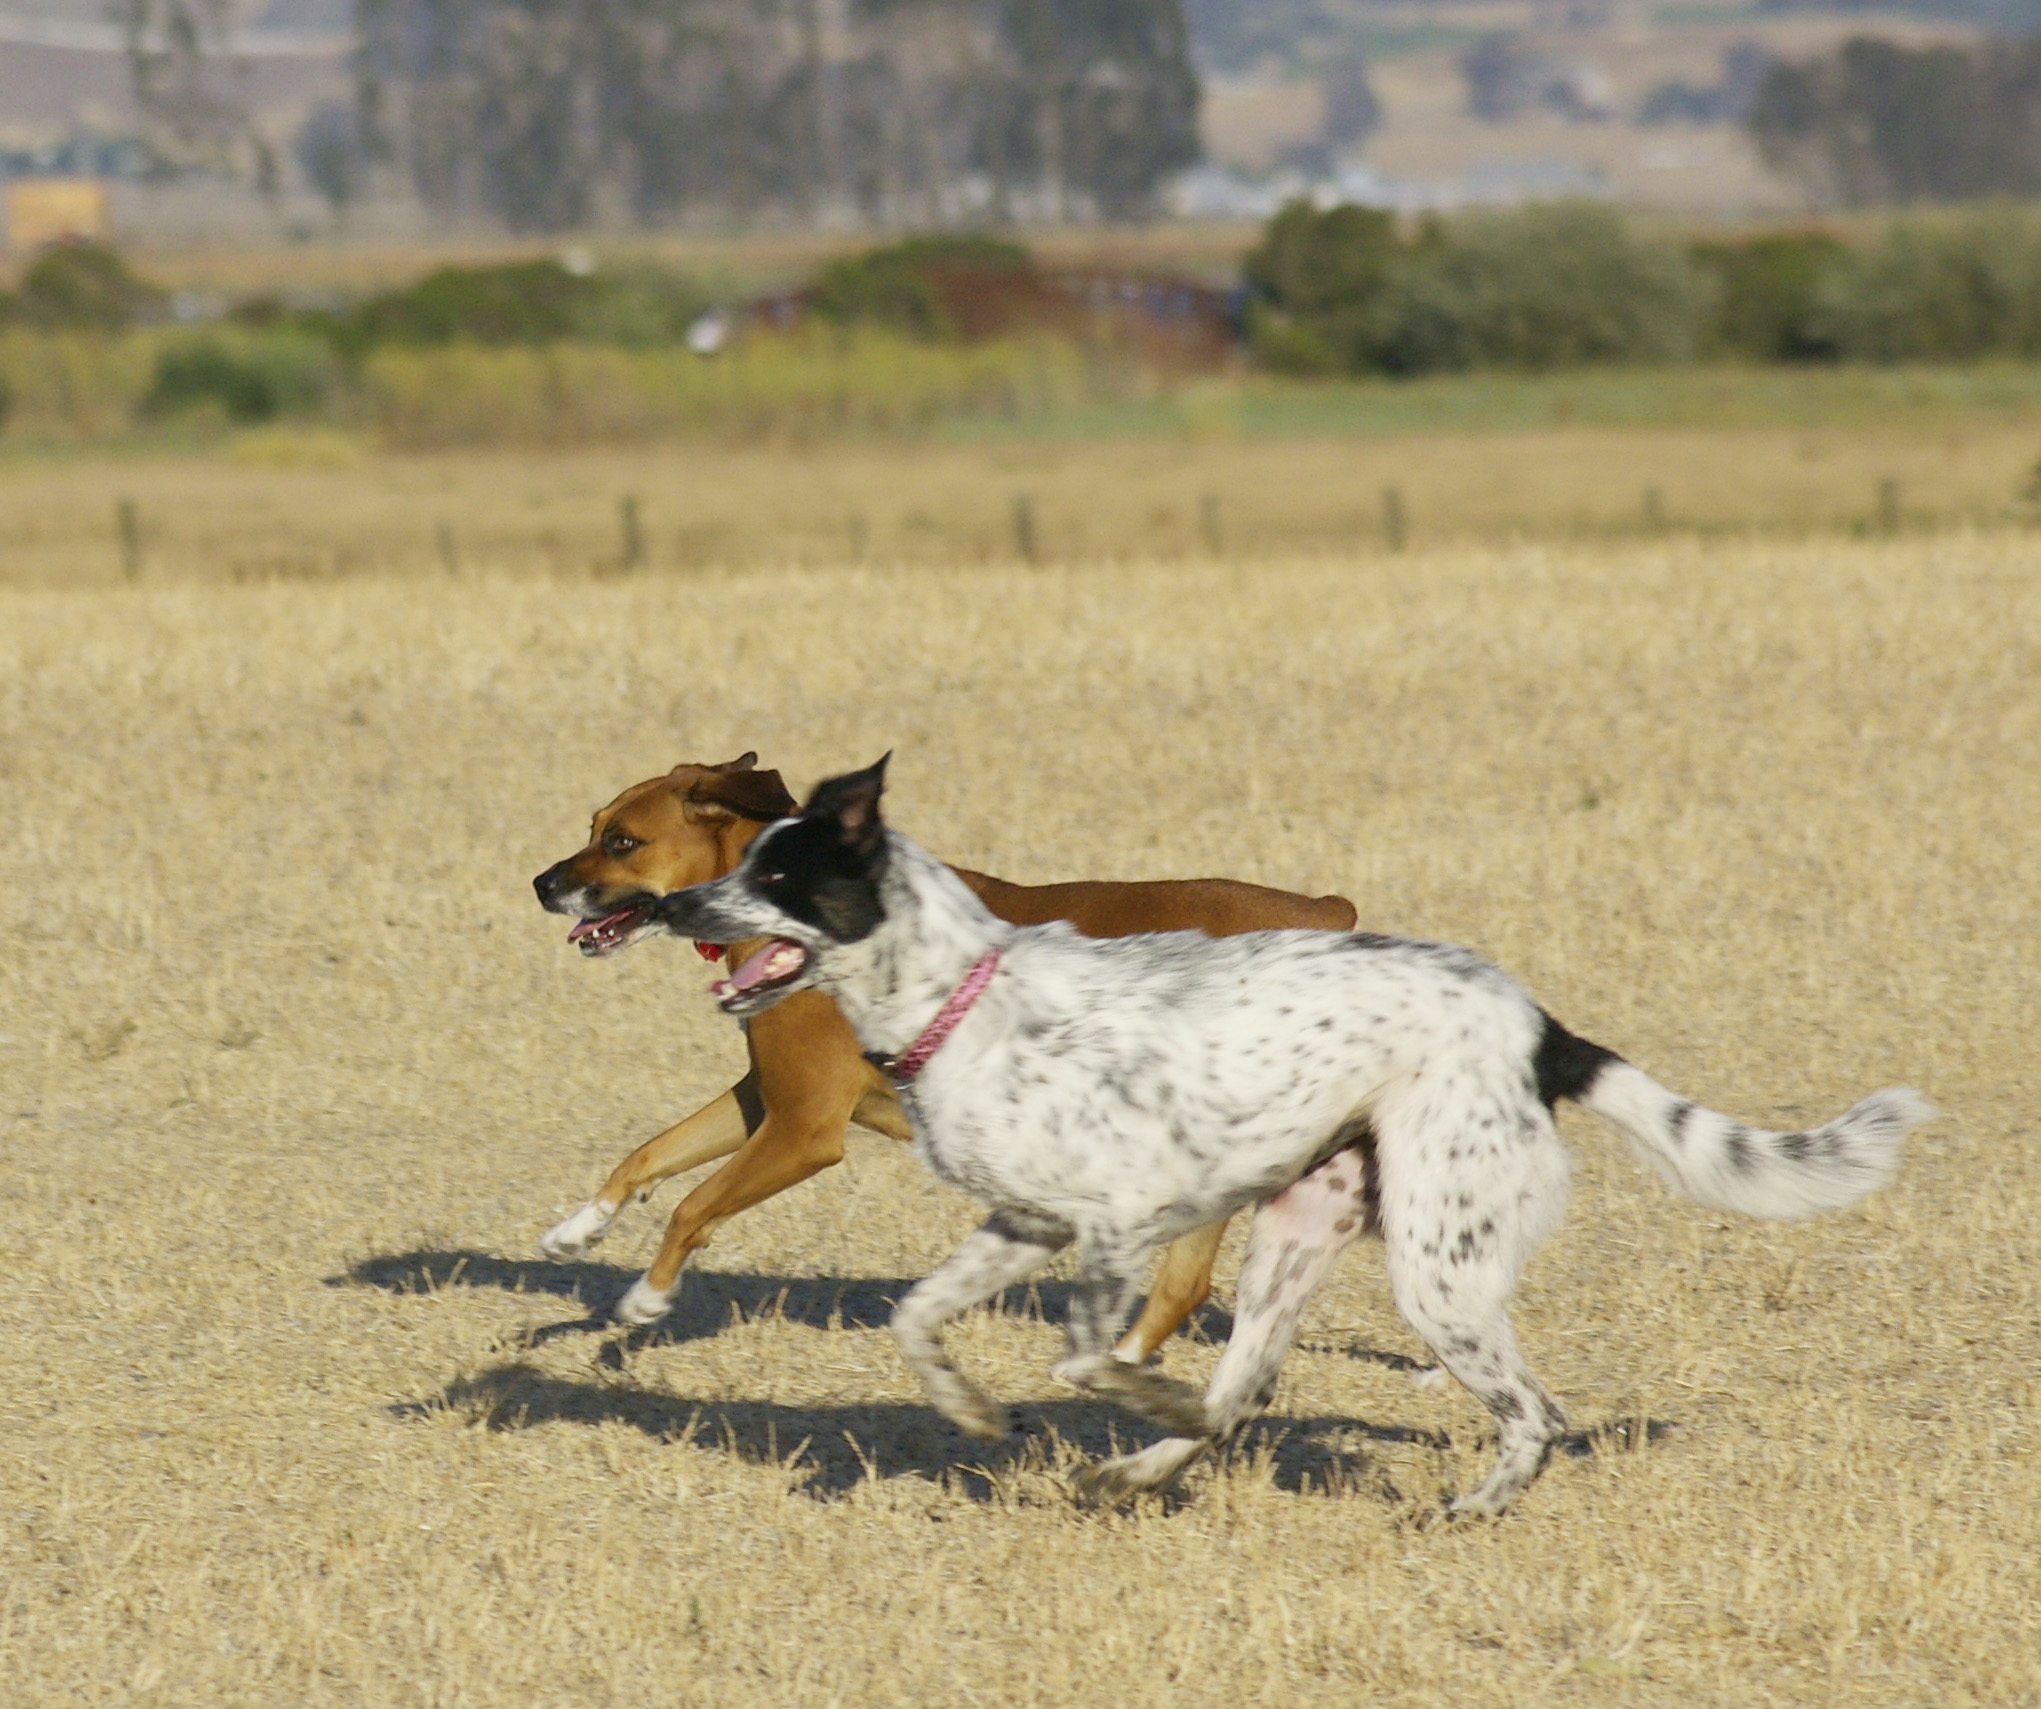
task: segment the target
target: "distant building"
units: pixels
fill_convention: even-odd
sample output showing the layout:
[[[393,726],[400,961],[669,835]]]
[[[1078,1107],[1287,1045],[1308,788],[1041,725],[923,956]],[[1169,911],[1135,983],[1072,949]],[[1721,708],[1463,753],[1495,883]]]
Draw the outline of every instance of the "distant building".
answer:
[[[6,234],[8,246],[18,254],[58,241],[105,241],[110,234],[108,185],[100,178],[18,178],[5,185]]]

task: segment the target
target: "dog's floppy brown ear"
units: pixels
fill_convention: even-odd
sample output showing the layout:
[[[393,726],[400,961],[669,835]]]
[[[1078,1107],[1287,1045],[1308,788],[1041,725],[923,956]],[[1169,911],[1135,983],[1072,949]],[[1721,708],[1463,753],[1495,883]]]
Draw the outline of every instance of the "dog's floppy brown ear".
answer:
[[[755,769],[756,754],[748,754],[730,766],[705,770],[684,790],[683,802],[691,808],[767,822],[793,815],[797,806],[777,770],[761,771]]]

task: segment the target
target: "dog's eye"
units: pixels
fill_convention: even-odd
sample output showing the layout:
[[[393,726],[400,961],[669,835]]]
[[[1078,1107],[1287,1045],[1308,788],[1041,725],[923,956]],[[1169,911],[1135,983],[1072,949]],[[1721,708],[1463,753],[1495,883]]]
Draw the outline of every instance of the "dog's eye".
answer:
[[[604,853],[613,859],[621,859],[642,845],[639,840],[626,835],[618,834],[606,838],[604,844]]]

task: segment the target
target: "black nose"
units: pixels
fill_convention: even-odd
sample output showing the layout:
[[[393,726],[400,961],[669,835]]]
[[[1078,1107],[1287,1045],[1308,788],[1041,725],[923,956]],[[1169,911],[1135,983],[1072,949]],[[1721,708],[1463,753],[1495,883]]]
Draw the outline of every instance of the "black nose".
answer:
[[[533,880],[533,888],[541,905],[549,905],[561,889],[563,863],[557,863],[540,874]]]

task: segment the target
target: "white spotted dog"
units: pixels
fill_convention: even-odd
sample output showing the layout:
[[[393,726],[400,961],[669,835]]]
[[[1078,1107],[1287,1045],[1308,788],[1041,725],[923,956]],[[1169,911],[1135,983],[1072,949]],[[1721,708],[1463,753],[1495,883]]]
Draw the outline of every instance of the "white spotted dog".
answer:
[[[1505,1308],[1525,1259],[1561,1217],[1569,1166],[1551,1117],[1557,1099],[1575,1099],[1614,1122],[1674,1187],[1709,1206],[1785,1218],[1850,1204],[1891,1175],[1905,1131],[1933,1113],[1912,1090],[1879,1091],[1827,1125],[1791,1135],[1747,1127],[1676,1096],[1613,1054],[1568,1033],[1507,976],[1463,948],[1361,934],[1284,930],[1214,940],[1196,932],[1090,941],[1061,925],[1017,928],[998,921],[947,868],[880,820],[884,762],[818,786],[801,814],[764,830],[729,876],[663,897],[654,913],[674,935],[712,941],[771,940],[713,989],[726,1012],[745,1017],[808,985],[832,995],[873,1059],[893,1074],[922,1155],[941,1176],[993,1207],[988,1221],[899,1304],[892,1331],[937,1408],[972,1435],[1002,1435],[1005,1413],[950,1365],[938,1338],[943,1324],[1075,1246],[1078,1274],[1060,1376],[1125,1403],[1177,1434],[1087,1474],[1091,1491],[1111,1498],[1162,1485],[1209,1445],[1227,1441],[1266,1406],[1303,1309],[1339,1253],[1365,1232],[1380,1233],[1396,1305],[1443,1366],[1490,1409],[1501,1436],[1496,1468],[1453,1512],[1496,1514],[1538,1474],[1565,1421],[1520,1354]],[[1205,1393],[1110,1356],[1145,1256],[1165,1241],[1256,1205],[1232,1334]]]

